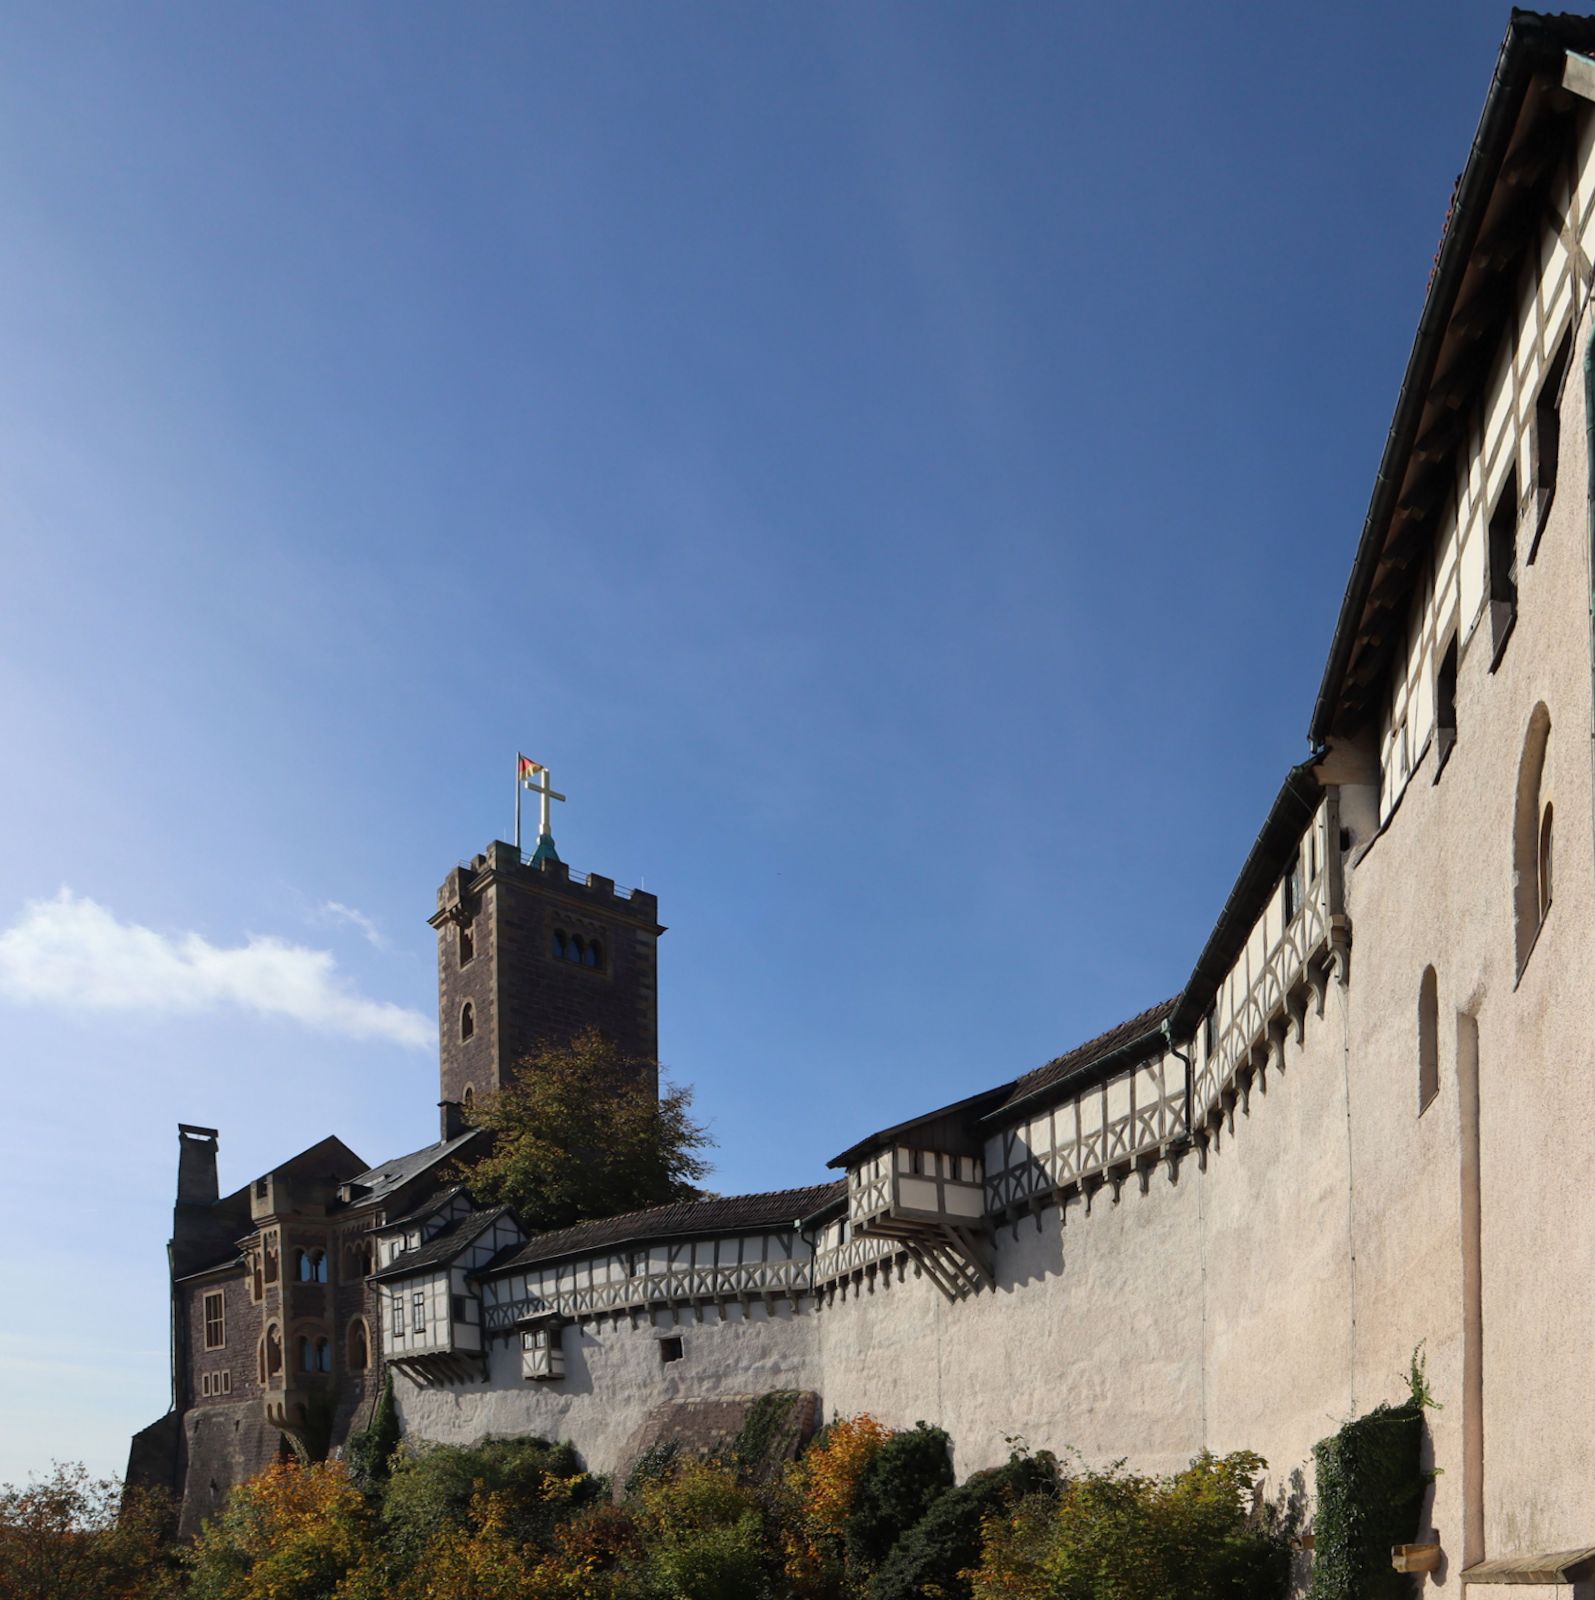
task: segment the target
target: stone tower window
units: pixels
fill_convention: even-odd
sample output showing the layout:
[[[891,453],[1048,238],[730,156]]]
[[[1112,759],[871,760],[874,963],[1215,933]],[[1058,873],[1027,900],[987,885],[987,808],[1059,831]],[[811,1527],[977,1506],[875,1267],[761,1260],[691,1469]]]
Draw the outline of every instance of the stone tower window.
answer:
[[[474,958],[474,920],[467,920],[459,924],[458,935],[458,964],[463,967]]]
[[[348,1358],[347,1363],[349,1370],[357,1372],[366,1370],[369,1363],[369,1340],[366,1327],[363,1319],[357,1318],[349,1325],[348,1336]]]
[[[465,1112],[469,1115],[474,1108],[474,1088],[468,1084],[463,1091],[462,1100],[462,1106]]]
[[[203,1298],[204,1332],[204,1349],[209,1350],[225,1348],[224,1290],[208,1291]]]
[[[325,1250],[317,1249],[308,1251],[301,1249],[296,1252],[296,1276],[299,1282],[328,1283],[328,1265]]]
[[[467,1001],[461,1010],[459,1028],[461,1041],[468,1041],[474,1034],[474,1006],[472,1002]]]
[[[587,945],[585,953],[585,964],[594,969],[603,969],[603,954],[601,942],[594,938]]]
[[[578,934],[570,940],[569,949],[569,959],[579,964],[585,963],[587,951],[586,941]]]
[[[1419,1112],[1420,1116],[1437,1095],[1439,1086],[1437,974],[1432,965],[1424,970],[1420,984],[1418,1016],[1419,1093]]]
[[[281,1372],[283,1356],[281,1335],[277,1325],[273,1324],[268,1327],[265,1338],[265,1371],[268,1378]]]
[[[561,930],[556,929],[553,935],[552,944],[552,953],[555,959],[563,960],[568,958],[568,942],[565,933]]]

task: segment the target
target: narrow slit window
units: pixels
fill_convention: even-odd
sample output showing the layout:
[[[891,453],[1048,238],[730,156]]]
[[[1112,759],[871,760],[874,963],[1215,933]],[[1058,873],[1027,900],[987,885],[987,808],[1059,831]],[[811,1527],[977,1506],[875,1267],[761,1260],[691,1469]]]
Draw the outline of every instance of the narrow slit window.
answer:
[[[1418,1108],[1420,1117],[1437,1094],[1439,1086],[1437,974],[1433,966],[1426,968],[1421,978],[1418,1013],[1419,1101]]]
[[[458,943],[458,964],[463,967],[474,958],[474,921],[468,920],[459,924]]]
[[[1508,474],[1489,522],[1488,539],[1490,594],[1494,640],[1497,651],[1503,646],[1516,615],[1518,595],[1518,552],[1517,548],[1518,492],[1516,468]]]
[[[1457,708],[1458,640],[1453,634],[1442,656],[1436,675],[1436,717],[1438,766],[1443,764],[1454,746],[1457,738]]]
[[[473,1037],[475,1028],[474,1011],[474,1006],[472,1002],[467,1001],[461,1010],[459,1028],[461,1042],[467,1041]]]

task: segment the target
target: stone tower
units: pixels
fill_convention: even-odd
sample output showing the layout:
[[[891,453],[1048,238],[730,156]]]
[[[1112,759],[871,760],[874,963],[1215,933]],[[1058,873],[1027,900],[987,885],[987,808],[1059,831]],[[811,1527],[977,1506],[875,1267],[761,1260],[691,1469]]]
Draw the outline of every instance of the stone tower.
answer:
[[[531,859],[500,840],[470,862],[451,870],[438,891],[437,909],[429,921],[438,934],[441,1105],[445,1137],[460,1126],[459,1108],[474,1097],[499,1087],[512,1076],[518,1062],[543,1047],[563,1042],[589,1028],[597,1028],[631,1057],[649,1063],[652,1087],[657,1091],[657,1011],[656,942],[665,929],[657,923],[657,897],[643,890],[624,891],[597,873],[575,878],[550,849]]]

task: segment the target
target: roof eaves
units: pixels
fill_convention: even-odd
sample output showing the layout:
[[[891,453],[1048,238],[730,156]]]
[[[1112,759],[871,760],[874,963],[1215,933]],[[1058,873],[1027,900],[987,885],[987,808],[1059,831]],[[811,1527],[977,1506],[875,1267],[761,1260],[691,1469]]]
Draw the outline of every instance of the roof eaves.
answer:
[[[1557,36],[1555,20],[1514,10],[1501,47],[1483,111],[1454,198],[1399,393],[1311,719],[1308,741],[1320,748],[1330,735],[1355,639],[1372,588],[1386,530],[1402,485],[1447,326],[1482,224],[1484,209],[1516,122],[1526,88],[1535,71],[1569,45]]]

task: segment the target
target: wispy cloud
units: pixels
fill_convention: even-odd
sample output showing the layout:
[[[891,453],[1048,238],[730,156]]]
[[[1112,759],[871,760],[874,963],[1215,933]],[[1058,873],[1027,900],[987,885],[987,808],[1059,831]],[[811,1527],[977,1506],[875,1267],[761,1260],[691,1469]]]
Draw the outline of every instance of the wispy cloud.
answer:
[[[200,1014],[231,1008],[294,1021],[315,1031],[359,1039],[382,1039],[410,1048],[427,1048],[435,1041],[435,1024],[418,1011],[362,996],[338,970],[333,954],[263,935],[250,935],[241,946],[221,947],[192,932],[168,934],[121,920],[100,904],[63,887],[53,899],[29,903],[14,924],[0,932],[0,994],[25,1002],[68,1008],[169,1015]]]
[[[316,916],[319,921],[344,924],[354,927],[377,950],[387,950],[388,939],[372,919],[357,909],[336,901],[324,901],[316,908]]]

